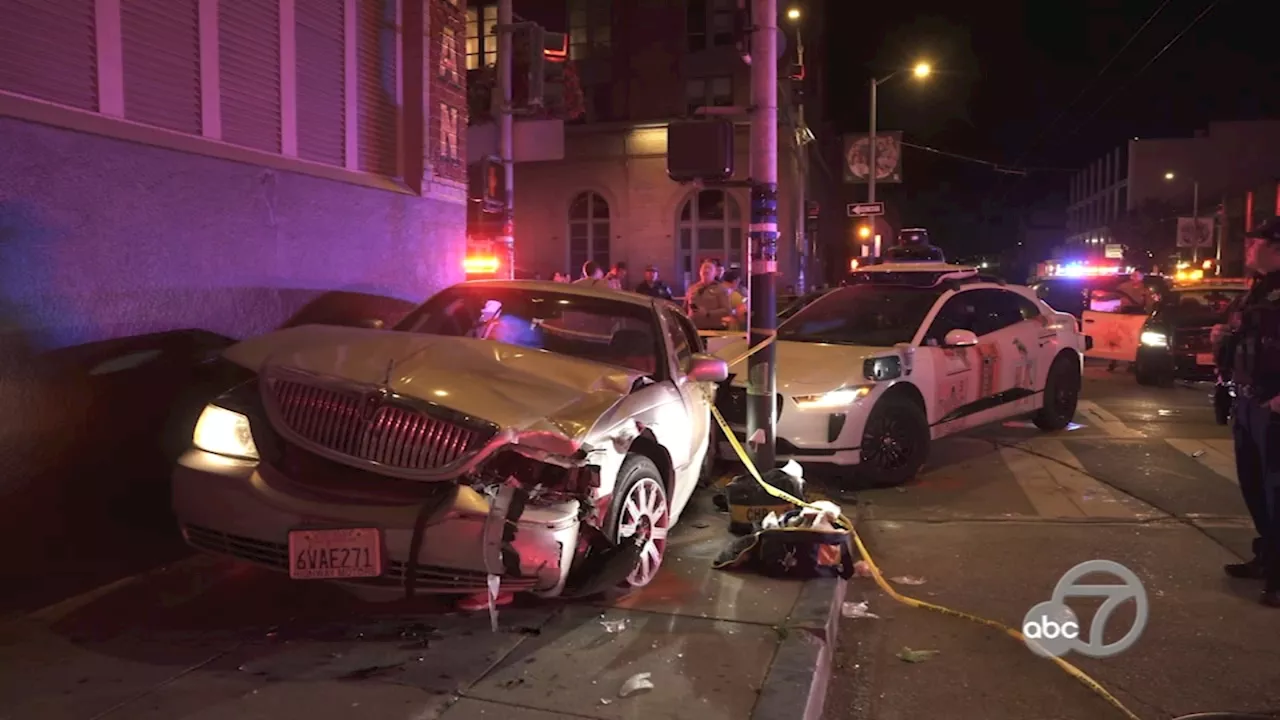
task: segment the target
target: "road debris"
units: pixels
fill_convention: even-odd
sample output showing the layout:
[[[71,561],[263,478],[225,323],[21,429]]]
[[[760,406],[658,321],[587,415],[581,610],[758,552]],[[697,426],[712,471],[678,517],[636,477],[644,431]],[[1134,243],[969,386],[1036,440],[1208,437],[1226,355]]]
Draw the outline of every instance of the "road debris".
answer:
[[[879,615],[870,612],[868,608],[869,606],[867,601],[862,601],[858,602],[843,602],[841,610],[842,617],[856,619],[868,618],[866,619],[880,619]]]
[[[873,577],[874,574],[870,565],[864,560],[857,560],[854,565],[854,574],[858,577]]]
[[[1206,450],[1200,450],[1194,451],[1191,455],[1192,458],[1198,458],[1206,454]]]
[[[899,659],[909,663],[920,663],[928,661],[941,652],[937,650],[915,650],[904,646],[897,656]]]
[[[641,672],[632,676],[625,681],[618,692],[619,698],[626,698],[644,691],[654,689],[654,686],[650,678],[651,672]]]
[[[892,578],[891,579],[895,584],[911,586],[917,586],[925,584],[926,580],[924,578],[913,576],[905,575]]]
[[[620,633],[626,629],[628,625],[628,621],[625,617],[620,619],[610,620],[601,620],[600,623],[606,632],[612,634]]]

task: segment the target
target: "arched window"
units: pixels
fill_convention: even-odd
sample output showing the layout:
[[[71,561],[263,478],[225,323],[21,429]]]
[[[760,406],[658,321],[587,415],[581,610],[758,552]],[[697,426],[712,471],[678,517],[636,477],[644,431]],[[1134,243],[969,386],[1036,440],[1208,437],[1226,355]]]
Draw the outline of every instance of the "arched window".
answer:
[[[681,208],[678,225],[679,235],[679,270],[683,273],[685,286],[696,282],[698,265],[705,259],[720,258],[728,267],[743,266],[743,229],[741,209],[736,199],[724,190],[716,189],[706,189],[691,195]]]
[[[610,267],[610,210],[607,202],[599,193],[587,191],[576,196],[571,203],[569,211],[569,274],[575,279],[580,276],[581,270],[586,261],[593,260],[606,270]]]

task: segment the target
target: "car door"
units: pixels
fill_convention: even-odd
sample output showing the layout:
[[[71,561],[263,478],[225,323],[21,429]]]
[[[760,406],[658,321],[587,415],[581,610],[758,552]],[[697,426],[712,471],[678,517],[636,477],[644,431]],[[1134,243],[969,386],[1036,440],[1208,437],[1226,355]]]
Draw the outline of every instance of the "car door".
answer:
[[[1042,389],[1047,372],[1046,357],[1050,360],[1056,353],[1057,333],[1048,326],[1048,320],[1037,304],[1016,292],[1003,289],[988,289],[980,291],[990,322],[1002,329],[995,331],[997,345],[1002,345],[1002,356],[1007,359],[1001,382],[1001,391],[1009,402],[1029,396]]]
[[[1090,298],[1089,308],[1082,313],[1082,325],[1084,334],[1092,339],[1092,347],[1086,353],[1087,357],[1118,361],[1132,362],[1136,359],[1141,329],[1150,315],[1146,311],[1128,309],[1114,293],[1096,292]]]
[[[693,383],[688,377],[695,353],[702,346],[697,330],[685,316],[670,307],[663,307],[662,315],[664,331],[671,349],[672,367],[672,379],[681,396],[688,419],[687,446],[680,448],[668,448],[677,467],[700,466],[703,455],[702,450],[707,446],[710,433],[710,406],[715,393],[714,383]],[[684,460],[677,460],[677,452]]]
[[[937,417],[932,419],[941,426],[938,435],[948,434],[971,426],[983,424],[1018,411],[1013,403],[1034,393],[1033,387],[1018,386],[1028,377],[1032,386],[1038,381],[1039,337],[1044,328],[1037,320],[1025,318],[1019,295],[1003,289],[977,288],[955,293],[941,308],[926,334],[925,341],[937,355],[935,382]],[[978,345],[966,348],[948,348],[943,343],[946,333],[955,329],[969,329],[978,336]]]

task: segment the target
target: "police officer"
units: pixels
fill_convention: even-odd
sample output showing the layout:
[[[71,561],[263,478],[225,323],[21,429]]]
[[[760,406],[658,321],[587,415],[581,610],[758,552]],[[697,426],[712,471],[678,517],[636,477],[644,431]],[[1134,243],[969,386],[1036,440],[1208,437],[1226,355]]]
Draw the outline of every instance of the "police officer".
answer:
[[[1264,580],[1261,602],[1267,606],[1280,607],[1280,218],[1272,218],[1246,234],[1245,264],[1255,277],[1248,294],[1226,326],[1215,326],[1213,334],[1223,368],[1230,367],[1237,394],[1232,424],[1239,484],[1257,533],[1253,546],[1253,557],[1247,562],[1225,565],[1225,571],[1232,577]]]

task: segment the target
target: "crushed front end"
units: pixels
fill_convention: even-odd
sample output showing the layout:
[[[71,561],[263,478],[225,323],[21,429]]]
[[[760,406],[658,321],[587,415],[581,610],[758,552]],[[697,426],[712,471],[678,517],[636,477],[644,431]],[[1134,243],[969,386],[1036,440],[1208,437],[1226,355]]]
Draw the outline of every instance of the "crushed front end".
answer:
[[[569,576],[575,567],[600,576],[599,557],[612,549],[599,530],[600,454],[608,449],[588,453],[566,437],[545,432],[521,434],[422,400],[301,372],[273,370],[244,382],[205,410],[191,448],[180,458],[173,480],[173,507],[189,545],[288,573],[296,579],[328,579],[407,593],[481,593],[492,575],[500,576],[502,589],[554,596],[593,583]]]

